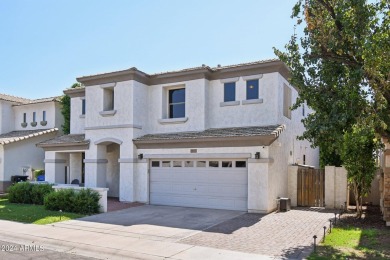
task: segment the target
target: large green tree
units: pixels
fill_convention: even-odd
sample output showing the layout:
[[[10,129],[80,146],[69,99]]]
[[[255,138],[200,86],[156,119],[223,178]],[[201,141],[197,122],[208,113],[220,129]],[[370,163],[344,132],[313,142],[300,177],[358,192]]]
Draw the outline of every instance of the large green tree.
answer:
[[[371,183],[374,178],[377,167],[377,163],[376,159],[378,155],[378,152],[381,147],[381,141],[376,136],[374,129],[370,124],[371,122],[364,120],[363,122],[359,122],[352,127],[348,132],[344,133],[344,141],[343,146],[341,149],[341,156],[348,174],[348,179],[350,186],[355,198],[358,218],[362,216],[362,198],[370,193],[371,187]]]
[[[300,90],[300,96],[293,108],[299,107],[304,101],[316,111],[303,120],[306,130],[300,138],[309,140],[316,146],[320,147],[321,155],[321,165],[331,164],[339,165],[343,162],[342,157],[345,142],[350,139],[345,139],[345,134],[354,132],[356,127],[366,120],[377,136],[388,131],[390,123],[389,115],[390,87],[390,2],[386,0],[369,1],[361,0],[298,0],[293,9],[292,18],[296,19],[298,28],[303,27],[303,36],[299,38],[294,34],[283,52],[275,49],[276,54],[291,70],[290,82]],[[373,159],[375,154],[369,154]]]

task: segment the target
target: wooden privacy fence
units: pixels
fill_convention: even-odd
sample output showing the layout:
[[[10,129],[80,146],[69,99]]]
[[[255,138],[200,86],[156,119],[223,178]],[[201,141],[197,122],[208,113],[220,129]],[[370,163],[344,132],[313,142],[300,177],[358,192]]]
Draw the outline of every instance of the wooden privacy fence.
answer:
[[[318,169],[302,167],[299,167],[297,177],[297,206],[320,207],[325,207],[324,199],[325,200],[325,169]]]

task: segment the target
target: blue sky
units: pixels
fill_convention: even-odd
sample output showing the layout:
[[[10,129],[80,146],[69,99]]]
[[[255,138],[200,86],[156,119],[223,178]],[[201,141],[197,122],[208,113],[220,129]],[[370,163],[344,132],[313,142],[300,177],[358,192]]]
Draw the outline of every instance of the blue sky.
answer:
[[[277,0],[270,1],[265,0],[123,0],[0,0],[0,92],[30,98],[37,98],[61,95],[63,90],[69,87],[76,81],[76,77],[136,67],[144,72],[149,73],[180,69],[206,64],[210,66],[225,65],[253,61],[275,57],[272,47],[283,48],[290,38],[293,32],[294,21],[290,18],[292,7],[295,1]]]

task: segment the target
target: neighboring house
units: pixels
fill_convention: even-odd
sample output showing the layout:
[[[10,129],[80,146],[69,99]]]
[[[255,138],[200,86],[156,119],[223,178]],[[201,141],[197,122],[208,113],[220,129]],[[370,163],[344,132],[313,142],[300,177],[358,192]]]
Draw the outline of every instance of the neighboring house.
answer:
[[[0,94],[0,192],[4,192],[11,183],[11,176],[18,175],[28,175],[31,179],[32,169],[44,169],[44,153],[41,149],[36,147],[36,143],[38,143],[55,137],[59,131],[58,129],[64,121],[60,111],[60,105],[58,97],[32,100],[3,94]]]
[[[287,82],[289,72],[285,64],[278,60],[267,60],[256,62],[211,68],[206,66],[149,75],[135,68],[108,73],[82,77],[76,79],[86,87],[64,90],[71,98],[71,134],[38,144],[46,151],[45,167],[47,181],[59,183],[69,183],[76,178],[89,187],[109,187],[108,195],[129,202],[137,201],[151,204],[241,210],[252,212],[270,212],[276,208],[277,197],[287,196],[287,166],[295,163],[312,165],[318,167],[318,149],[313,150],[308,142],[295,139],[304,131],[301,121],[310,110],[305,106],[292,112],[289,108],[298,96],[297,90]]]

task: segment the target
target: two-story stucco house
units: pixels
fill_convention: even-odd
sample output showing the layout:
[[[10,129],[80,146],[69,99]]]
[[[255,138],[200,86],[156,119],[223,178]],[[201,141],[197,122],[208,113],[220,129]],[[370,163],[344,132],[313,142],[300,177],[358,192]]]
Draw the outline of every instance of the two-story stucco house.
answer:
[[[60,111],[60,103],[58,97],[39,99],[34,100],[12,96],[4,94],[0,94],[0,192],[4,192],[11,183],[11,176],[18,175],[31,175],[31,169],[44,169],[44,153],[41,149],[36,147],[36,143],[53,138],[59,133],[58,129],[64,121]]]
[[[58,183],[67,183],[76,178],[89,187],[109,187],[108,195],[129,202],[138,201],[152,204],[239,210],[254,212],[270,212],[276,208],[276,198],[287,195],[287,166],[296,163],[318,166],[318,150],[310,148],[310,143],[295,138],[303,132],[301,120],[309,110],[306,106],[292,112],[289,108],[298,96],[297,90],[287,82],[288,69],[280,60],[267,60],[257,62],[212,68],[205,66],[149,75],[136,68],[77,78],[86,87],[64,90],[71,98],[71,134],[38,144],[46,151],[46,180]]]

